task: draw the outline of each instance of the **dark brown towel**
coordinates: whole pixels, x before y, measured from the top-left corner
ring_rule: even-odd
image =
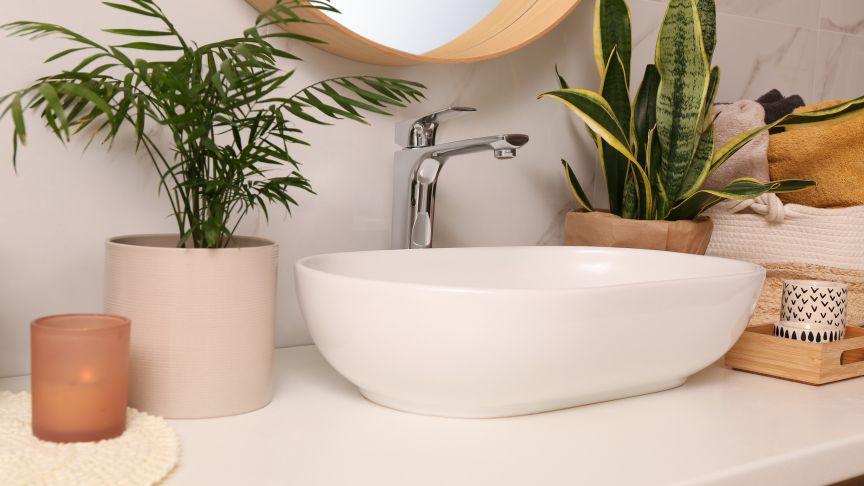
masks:
[[[776,102],[782,100],[784,97],[780,91],[776,89],[773,89],[759,97],[756,101],[762,104]]]
[[[798,95],[793,95],[785,98],[779,90],[773,89],[759,97],[756,101],[762,105],[765,111],[765,123],[770,124],[791,113],[796,109],[805,105],[804,100]],[[785,130],[781,127],[775,127],[770,129],[769,134],[781,133]]]

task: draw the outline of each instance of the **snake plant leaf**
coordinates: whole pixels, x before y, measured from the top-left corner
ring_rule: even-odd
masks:
[[[606,65],[601,83],[601,95],[609,104],[628,140],[630,140],[630,131],[632,116],[632,107],[630,99],[629,90],[628,79],[624,63],[619,54],[617,48],[613,48]]]
[[[660,79],[659,72],[654,64],[648,64],[634,102],[633,115],[633,120],[636,143],[639,150],[643,150],[647,145],[649,141],[649,131],[655,128],[656,122],[656,109],[657,95]],[[646,150],[646,154],[651,153]]]
[[[632,168],[628,167],[623,193],[622,207],[620,217],[627,219],[637,219],[641,217],[640,210],[646,207],[639,204],[639,188],[636,182],[635,174]]]
[[[701,188],[708,176],[710,172],[712,157],[714,151],[715,139],[713,125],[709,125],[707,129],[702,134],[698,145],[684,178],[682,185],[681,194],[674,198],[675,201],[685,199]]]
[[[659,174],[660,162],[662,157],[659,139],[655,126],[648,131],[645,149],[645,169],[651,180]]]
[[[715,0],[697,0],[697,6],[702,32],[703,43],[709,62],[712,58],[716,43],[716,9]]]
[[[601,93],[604,99],[608,102],[625,133],[625,137],[629,145],[632,115],[627,78],[623,64],[618,54],[617,48],[613,48],[606,65],[601,85]],[[625,182],[628,178],[629,168],[629,162],[626,157],[617,151],[612,149],[607,142],[599,140],[600,159],[604,170],[610,204],[610,212],[623,217],[622,208],[625,192]]]
[[[575,174],[567,162],[563,159],[561,159],[562,166],[574,199],[585,209],[589,211],[593,211],[593,208],[588,197],[582,188]]]
[[[560,89],[568,89],[569,87],[567,82],[560,73],[556,63],[555,69],[556,75],[559,85]],[[598,143],[598,138],[596,134],[585,124],[585,129],[588,134],[590,141],[591,139],[594,143],[596,147]]]
[[[652,213],[655,209],[654,197],[651,183],[646,171],[638,162],[631,161],[628,171],[628,177],[633,180],[636,190],[635,192],[638,196],[638,203],[642,210],[634,212],[633,217],[637,217],[638,215],[643,213],[648,214]]]
[[[657,103],[657,127],[663,149],[664,185],[670,196],[679,194],[685,173],[697,147],[702,126],[702,115],[710,80],[710,66],[703,43],[702,32],[695,0],[670,0],[658,37],[655,60],[660,76]]]
[[[567,82],[559,72],[557,64],[555,66],[555,71],[558,82],[561,89],[565,89],[569,88],[569,86]]]
[[[619,152],[615,150],[606,142],[598,138],[598,152],[601,165],[606,183],[609,200],[609,209],[611,213],[623,217],[622,210],[625,191],[625,184],[628,176],[629,166],[632,162]]]
[[[855,114],[860,110],[864,109],[864,96],[862,96],[842,103],[818,110],[790,114],[775,122],[776,126],[786,127],[797,126],[803,126],[837,120]]]
[[[712,115],[712,109],[714,105],[719,87],[720,75],[720,71],[719,67],[715,66],[711,69],[709,83],[706,96],[706,101],[703,107],[702,115],[703,123],[703,131],[714,122],[714,118]]]
[[[628,175],[633,181],[635,185],[639,203],[641,207],[641,213],[650,213],[654,211],[655,205],[651,181],[645,169],[636,161],[630,160],[628,171]]]
[[[611,107],[602,96],[589,90],[569,88],[547,92],[540,95],[540,97],[550,97],[559,101],[567,106],[583,120],[594,133],[616,150],[635,163],[637,163],[636,158],[629,149],[627,138]]]
[[[662,151],[656,127],[652,127],[648,134],[648,142],[646,146],[646,167],[653,197],[653,206],[652,211],[646,211],[646,219],[664,219],[670,207],[669,199],[664,186],[660,169],[662,158]]]
[[[598,72],[602,77],[613,49],[617,50],[624,66],[627,79],[630,79],[630,73],[632,42],[632,38],[629,8],[625,0],[596,0],[595,5],[593,31],[594,51]]]
[[[741,178],[735,180],[721,190],[701,190],[695,193],[674,207],[666,219],[671,220],[679,220],[694,219],[706,210],[725,199],[745,200],[754,198],[766,193],[777,193],[792,192],[816,185],[814,181],[793,179],[776,181],[764,183],[752,178]]]
[[[654,197],[654,208],[651,217],[646,219],[651,219],[662,220],[667,219],[671,204],[663,186],[662,182],[662,178],[655,178],[652,182],[652,189]]]

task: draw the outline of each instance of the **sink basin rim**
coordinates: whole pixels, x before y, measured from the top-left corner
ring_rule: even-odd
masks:
[[[489,292],[502,293],[513,292],[526,293],[564,293],[626,287],[638,287],[658,284],[733,278],[767,273],[763,266],[750,262],[720,257],[686,254],[654,250],[582,246],[550,246],[461,247],[451,248],[377,250],[369,250],[325,253],[304,257],[296,261],[294,269],[317,274],[331,278],[344,279],[348,281],[401,286],[412,288],[481,293]],[[412,282],[389,279],[348,275],[334,271],[317,268],[309,265],[315,260],[361,254],[378,254],[410,252],[467,251],[481,252],[490,250],[535,251],[546,249],[575,249],[583,253],[595,252],[599,254],[621,253],[668,254],[670,258],[698,259],[710,259],[714,261],[727,262],[742,267],[743,270],[720,274],[648,280],[606,284],[597,284],[581,287],[503,287]]]

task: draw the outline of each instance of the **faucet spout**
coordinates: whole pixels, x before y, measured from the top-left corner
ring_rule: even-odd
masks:
[[[529,136],[521,134],[504,134],[450,142],[437,145],[433,143],[427,146],[406,148],[396,153],[394,168],[393,218],[392,222],[391,243],[392,248],[430,248],[432,243],[436,191],[440,172],[447,160],[455,156],[480,152],[490,150],[497,159],[507,159],[515,157],[517,150],[528,142]]]
[[[515,157],[515,150],[525,145],[528,141],[529,137],[523,134],[505,134],[503,135],[498,135],[445,143],[434,147],[429,147],[435,149],[432,153],[432,158],[450,157],[456,155],[469,154],[491,149],[498,159],[498,152],[507,151],[511,151]]]

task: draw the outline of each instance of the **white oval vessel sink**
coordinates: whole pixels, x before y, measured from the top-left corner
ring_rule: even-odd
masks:
[[[656,251],[581,247],[503,247],[378,251],[317,255],[296,262],[296,278],[300,305],[314,340],[327,361],[373,402],[403,411],[453,417],[496,417],[535,413],[664,390],[681,385],[687,378],[720,358],[740,337],[754,309],[765,275],[763,267],[740,261]]]

